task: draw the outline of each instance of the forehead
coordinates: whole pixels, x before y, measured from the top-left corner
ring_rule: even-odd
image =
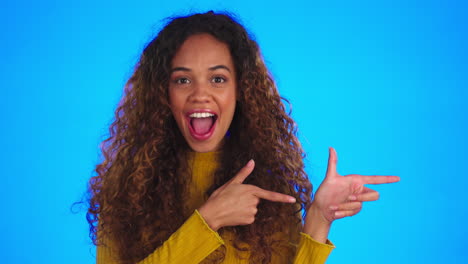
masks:
[[[176,53],[172,60],[172,66],[177,67],[181,66],[188,67],[208,67],[216,65],[225,65],[233,69],[233,63],[230,51],[228,45],[225,43],[220,41],[211,35],[207,34],[196,34],[198,35],[193,35],[187,38]]]

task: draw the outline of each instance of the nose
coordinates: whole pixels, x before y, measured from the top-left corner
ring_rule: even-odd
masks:
[[[204,103],[209,102],[211,97],[210,93],[210,89],[209,85],[201,83],[197,83],[193,85],[193,87],[192,92],[189,98],[189,100],[193,103]]]

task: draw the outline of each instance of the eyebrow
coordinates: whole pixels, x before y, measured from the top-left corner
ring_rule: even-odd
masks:
[[[192,71],[188,68],[182,67],[175,67],[177,68],[173,68],[171,71],[171,73],[177,71],[182,71],[187,72]]]
[[[217,66],[210,67],[209,70],[213,71],[219,69],[224,69],[228,71],[228,72],[232,72],[231,71],[227,66],[223,65],[215,65]]]
[[[212,71],[219,69],[224,69],[228,71],[228,72],[232,72],[231,71],[227,66],[223,65],[215,65],[217,66],[210,67],[209,70]],[[189,72],[191,71],[191,69],[184,67],[176,67],[171,70],[171,73],[178,71]]]

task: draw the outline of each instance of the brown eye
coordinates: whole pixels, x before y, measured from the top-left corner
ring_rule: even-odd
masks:
[[[187,78],[179,78],[175,80],[175,83],[178,84],[189,84],[190,82],[191,81]]]
[[[212,80],[212,82],[217,83],[223,83],[227,80],[225,78],[217,76],[218,77],[214,77]]]

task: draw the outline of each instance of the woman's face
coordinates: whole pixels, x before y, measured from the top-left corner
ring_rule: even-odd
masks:
[[[193,151],[200,152],[216,151],[221,148],[224,138],[233,118],[236,104],[236,76],[235,69],[228,46],[224,43],[219,41],[209,34],[198,34],[190,37],[185,41],[172,60],[169,93],[170,106],[174,117],[182,134]]]

